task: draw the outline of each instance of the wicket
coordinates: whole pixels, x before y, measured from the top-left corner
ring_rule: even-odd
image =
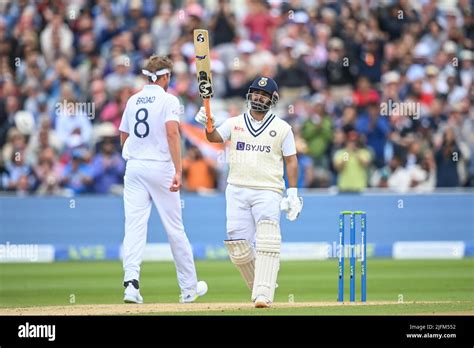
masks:
[[[355,302],[355,296],[356,286],[355,282],[356,278],[355,271],[356,273],[356,216],[360,216],[360,222],[361,244],[360,250],[361,272],[361,301],[366,303],[367,293],[367,286],[366,282],[367,278],[366,247],[366,230],[367,216],[365,211],[341,211],[339,215],[339,233],[338,268],[338,301],[343,303],[344,295],[344,272],[345,250],[345,216],[350,215],[350,243],[349,247],[350,267],[350,301]]]

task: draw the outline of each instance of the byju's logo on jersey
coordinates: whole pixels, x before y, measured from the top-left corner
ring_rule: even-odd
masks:
[[[269,153],[271,150],[271,146],[261,145],[255,145],[243,142],[237,142],[236,145],[236,150],[239,151],[245,151],[260,152],[264,152]]]

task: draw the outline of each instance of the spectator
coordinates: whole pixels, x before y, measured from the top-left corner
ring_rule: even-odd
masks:
[[[352,90],[351,85],[353,81],[353,71],[351,67],[350,61],[345,55],[344,48],[344,44],[340,38],[332,38],[329,42],[328,47],[329,51],[328,58],[325,70],[326,74],[326,78],[331,90],[331,94],[335,101],[341,103],[352,95]]]
[[[275,79],[279,84],[279,86],[283,89],[282,94],[289,93],[293,96],[299,96],[305,94],[312,89],[311,82],[308,75],[308,68],[305,62],[300,58],[295,57],[295,47],[293,42],[289,41],[286,45],[286,50],[280,54],[278,63],[277,72]]]
[[[89,163],[87,163],[88,159],[88,154],[86,150],[82,149],[75,149],[72,153],[72,158],[71,162],[66,165],[63,171],[61,179],[61,185],[72,192],[73,194],[77,194],[89,192],[93,181],[93,170]]]
[[[232,66],[226,80],[226,94],[223,96],[227,98],[235,98],[233,97],[242,98],[246,95],[249,86],[251,82],[246,78],[245,68],[242,64],[238,64]]]
[[[366,189],[368,182],[368,167],[372,161],[372,157],[368,149],[359,145],[359,135],[354,131],[349,132],[346,146],[336,152],[333,158],[334,166],[338,174],[338,187],[341,192],[361,192]]]
[[[357,48],[358,66],[358,70],[360,75],[365,77],[372,83],[376,83],[380,82],[382,72],[383,44],[381,40],[377,38],[375,34],[371,32],[366,34],[363,44]]]
[[[387,188],[395,192],[407,192],[410,190],[414,190],[418,192],[429,192],[434,189],[436,177],[436,171],[433,156],[430,152],[427,152],[422,160],[420,165],[413,165],[408,168],[403,165],[403,160],[399,154],[395,154],[390,161],[388,165],[375,171],[370,180],[372,186],[382,188]]]
[[[27,145],[26,138],[15,126],[8,131],[7,142],[3,148],[2,154],[3,161],[6,163],[10,163],[12,158],[16,152],[21,151],[25,151]]]
[[[126,103],[128,99],[132,94],[131,87],[125,86],[116,92],[115,99],[116,100],[112,100],[108,103],[104,107],[100,115],[100,120],[103,122],[111,122],[115,127],[118,130],[122,117],[123,112],[125,109]]]
[[[196,192],[194,191],[210,190],[215,188],[215,176],[214,169],[210,162],[203,158],[202,154],[197,147],[193,146],[188,148],[187,156],[183,160],[183,172],[185,180],[184,183],[184,187],[189,191]]]
[[[134,67],[140,66],[152,55],[154,51],[153,38],[150,34],[145,33],[140,35],[138,41],[138,51],[132,54],[132,58],[133,64]]]
[[[379,99],[380,99],[378,94],[376,90],[372,88],[370,82],[366,77],[363,76],[358,79],[357,83],[357,87],[353,94],[353,102],[355,106],[362,110],[366,108],[370,103],[378,103]]]
[[[158,55],[166,55],[171,51],[171,47],[174,42],[179,38],[180,32],[179,25],[177,21],[173,16],[172,8],[170,4],[164,1],[159,8],[159,15],[154,18],[152,23],[152,27],[151,31],[154,39],[155,45],[155,50]]]
[[[92,136],[92,128],[91,123],[85,111],[78,107],[82,104],[77,103],[73,98],[69,90],[65,89],[63,94],[66,104],[59,104],[55,129],[59,138],[63,144],[70,148],[84,145],[88,146]]]
[[[27,149],[27,155],[28,161],[35,163],[39,159],[39,155],[43,150],[51,147],[54,152],[58,153],[62,149],[61,145],[62,145],[56,134],[50,127],[51,122],[49,118],[43,118],[41,122],[39,133],[32,136],[29,141]]]
[[[244,25],[249,32],[249,36],[250,40],[254,41],[261,40],[263,44],[266,49],[270,49],[272,45],[272,36],[277,24],[274,17],[269,13],[266,1],[262,0],[250,0],[249,5],[249,12],[244,20]]]
[[[62,55],[70,59],[74,56],[73,41],[73,34],[69,27],[64,23],[62,14],[53,14],[51,21],[41,33],[40,37],[41,45],[41,49],[48,63],[51,64]]]
[[[114,96],[121,88],[128,87],[133,87],[135,78],[133,74],[130,72],[131,66],[131,62],[130,58],[125,55],[121,55],[114,58],[113,63],[114,72],[108,75],[105,80],[107,93],[111,96]]]
[[[325,168],[329,168],[329,163],[326,162],[326,154],[331,142],[333,134],[332,131],[332,122],[325,109],[323,96],[317,94],[313,99],[314,106],[308,119],[303,124],[301,132],[302,136],[308,145],[308,153],[316,165],[321,166]]]
[[[114,138],[107,137],[103,141],[101,147],[101,152],[94,157],[92,165],[94,184],[94,192],[101,193],[108,193],[110,189],[113,185],[118,185],[123,183],[123,177],[125,170],[125,163],[120,154],[115,147]]]
[[[236,37],[236,19],[234,14],[231,10],[228,0],[218,0],[218,6],[217,10],[214,14],[210,20],[209,27],[214,33],[213,40],[214,47],[216,46],[233,42]]]
[[[249,58],[247,62],[249,63],[248,67],[250,75],[253,78],[258,75],[271,76],[275,76],[277,69],[277,59],[273,53],[266,48],[262,40],[257,40]],[[306,66],[306,62],[302,62],[303,65]]]
[[[400,89],[400,74],[395,71],[389,71],[382,76],[382,84],[383,82],[382,91],[382,102],[388,102],[389,100],[397,102],[400,101],[400,97],[399,93]]]
[[[387,138],[391,130],[387,118],[380,115],[378,102],[376,100],[372,100],[369,104],[366,112],[360,115],[356,123],[356,128],[358,132],[366,136],[367,140],[367,144],[374,152],[375,157],[374,160],[374,164],[379,168],[383,166],[384,162],[384,150]]]
[[[43,148],[38,157],[38,162],[34,169],[35,174],[39,182],[39,185],[36,192],[41,195],[58,195],[62,194],[62,190],[60,186],[61,175],[62,169],[57,159],[56,155],[52,147]]]
[[[413,140],[408,146],[406,158],[406,169],[410,169],[420,164],[421,162],[422,156],[421,151],[421,147],[419,139],[413,139]]]
[[[308,149],[305,141],[298,134],[295,138],[295,142],[297,154],[298,164],[298,175],[297,188],[304,188],[313,187],[314,177],[314,166],[311,157],[307,155]],[[286,173],[286,168],[284,168],[284,175],[285,183],[288,187],[288,179]]]
[[[434,190],[436,186],[436,166],[432,151],[426,151],[421,161],[421,164],[419,168],[414,168],[418,171],[412,175],[413,181],[416,185],[416,192],[430,192]],[[423,171],[420,175],[420,171]]]
[[[301,188],[312,187],[313,182],[314,178],[314,171],[313,173],[314,164],[310,156],[308,156],[308,148],[306,143],[300,136],[295,139],[297,153],[298,163],[298,187]]]
[[[402,5],[397,2],[392,4],[386,8],[382,8],[382,13],[379,22],[382,30],[388,33],[389,37],[391,41],[398,39],[403,32],[403,28],[416,18],[414,14],[409,15],[409,13],[405,13]],[[399,16],[401,12],[404,16]],[[410,10],[412,14],[413,12]]]
[[[57,102],[61,103],[68,98],[76,99],[80,91],[79,83],[80,81],[80,77],[78,73],[69,63],[68,58],[61,56],[54,61],[54,68],[50,67],[46,72],[43,86],[47,91],[49,96],[48,100],[49,110],[54,112],[55,107]]]
[[[372,184],[377,187],[388,188],[395,191],[400,192],[407,192],[411,185],[411,179],[409,171],[403,166],[402,160],[399,155],[394,155],[390,161],[388,167],[380,169],[378,174],[374,174],[373,180]]]
[[[446,38],[446,33],[442,29],[442,28],[434,17],[428,24],[428,32],[422,37],[420,42],[426,44],[429,50],[428,54],[429,58],[433,59],[440,48],[442,43]]]
[[[7,190],[16,192],[20,194],[28,193],[33,190],[36,183],[36,179],[34,173],[32,169],[29,165],[25,163],[24,152],[15,148],[10,157],[10,161],[6,163],[5,169],[8,174],[3,176],[2,181],[3,179],[2,186]]]
[[[0,146],[4,146],[7,140],[7,136],[10,128],[14,127],[15,123],[14,117],[16,113],[19,109],[19,101],[17,97],[11,95],[6,97],[6,100],[4,106],[3,114],[0,118],[2,122],[0,125]]]
[[[455,139],[453,128],[447,128],[443,134],[443,140],[440,148],[435,155],[437,170],[437,187],[452,187],[459,186],[458,166],[458,162],[461,158],[462,155]]]
[[[101,115],[106,105],[108,105],[108,97],[107,95],[104,81],[100,79],[95,79],[90,86],[90,90],[91,96],[90,102],[93,103],[95,113],[92,118],[92,121],[96,121],[97,119],[96,115]]]
[[[463,50],[460,55],[461,61],[461,67],[459,75],[460,75],[461,85],[467,90],[469,89],[472,84],[473,80],[474,72],[474,55],[473,51],[465,50]]]

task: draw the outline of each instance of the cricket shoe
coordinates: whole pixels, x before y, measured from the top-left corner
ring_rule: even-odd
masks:
[[[140,294],[139,289],[139,285],[138,280],[133,280],[124,282],[125,289],[124,298],[124,302],[127,303],[131,303],[142,304],[143,302],[143,298]]]
[[[254,302],[255,306],[255,308],[267,308],[271,307],[271,302],[266,296],[260,295],[258,296],[257,296]]]
[[[191,303],[195,301],[198,297],[202,297],[203,296],[207,293],[208,289],[207,283],[204,281],[198,281],[196,288],[196,290],[184,290],[180,296],[180,302],[183,303]]]

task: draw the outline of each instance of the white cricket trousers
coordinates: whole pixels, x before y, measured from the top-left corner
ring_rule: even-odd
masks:
[[[280,223],[280,203],[282,198],[281,194],[271,190],[257,189],[236,186],[228,183],[226,190],[226,205],[227,227],[227,235],[230,240],[240,239],[244,239],[250,242],[251,246],[255,244],[256,236],[256,227],[259,221],[264,220],[270,220]]]
[[[124,180],[125,237],[123,243],[123,255],[124,281],[135,279],[139,280],[140,270],[147,239],[147,226],[153,200],[167,235],[176,267],[178,283],[181,290],[196,289],[197,283],[196,272],[191,245],[185,233],[182,218],[180,193],[169,191],[175,171],[173,163],[162,161],[128,160]]]

